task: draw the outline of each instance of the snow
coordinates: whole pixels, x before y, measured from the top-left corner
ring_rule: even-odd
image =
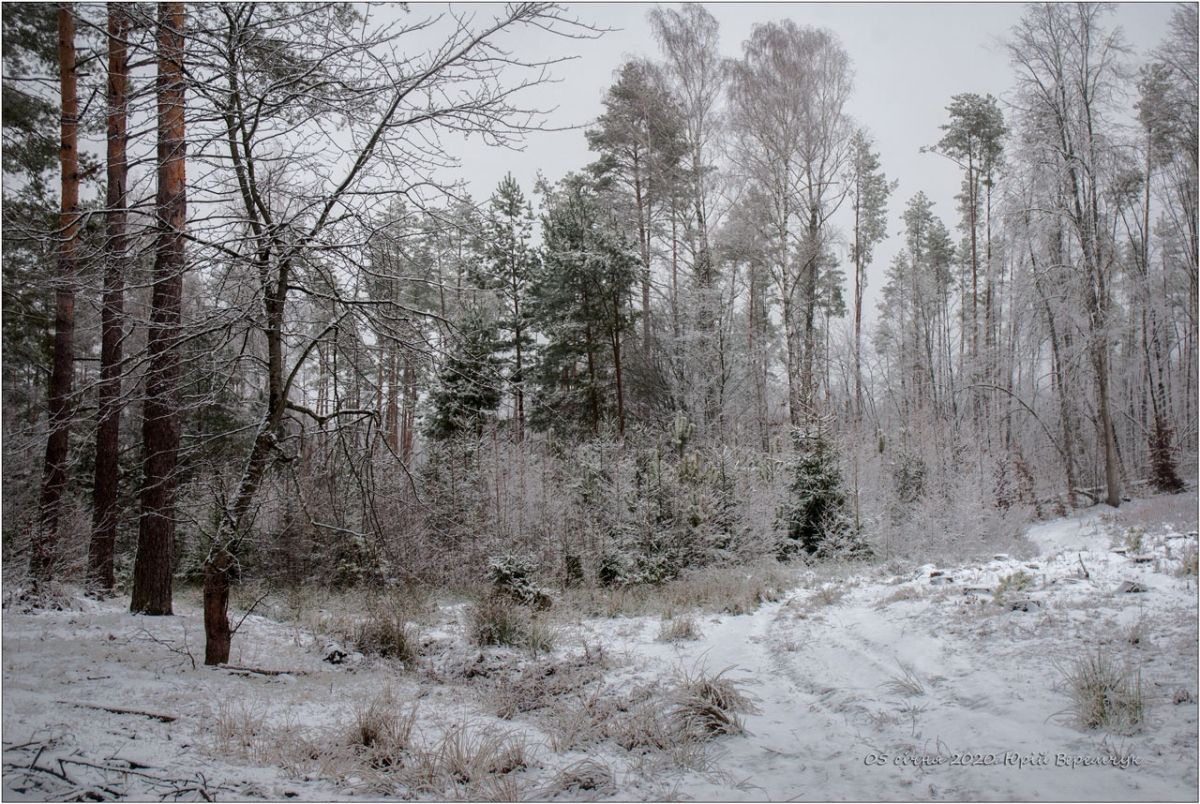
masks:
[[[129,616],[120,600],[99,603],[75,596],[73,610],[29,612],[10,604],[3,613],[3,681],[4,799],[63,798],[90,790],[98,797],[339,800],[450,796],[455,791],[417,792],[386,782],[386,773],[363,773],[336,750],[312,760],[292,745],[337,743],[363,705],[388,690],[396,703],[416,702],[421,739],[431,744],[454,727],[525,735],[528,767],[510,774],[522,795],[539,798],[783,800],[1197,800],[1197,577],[1177,574],[1183,556],[1197,548],[1193,525],[1162,522],[1163,498],[1122,508],[1119,519],[1098,508],[1028,529],[1035,556],[1019,559],[1004,555],[950,566],[814,568],[786,596],[747,615],[695,614],[699,640],[659,642],[660,617],[583,618],[564,623],[553,656],[535,660],[513,651],[471,648],[462,640],[462,601],[443,605],[438,623],[423,628],[427,650],[417,671],[369,657],[335,666],[321,660],[326,641],[302,626],[251,615],[235,639],[232,665],[290,671],[279,676],[202,667],[202,616],[197,600],[182,595],[174,618]],[[696,758],[626,749],[602,737],[556,752],[549,714],[591,695],[651,696],[669,690],[682,673],[726,670],[757,705],[744,719],[747,734],[718,737]],[[1070,703],[1058,679],[1071,661],[1101,650],[1140,669],[1147,709],[1144,727],[1127,735],[1078,728],[1067,715]],[[603,645],[604,663],[578,662],[581,689],[563,692],[553,705],[498,718],[493,696],[513,687],[516,669],[582,656],[582,646]],[[616,787],[602,791],[560,790],[551,785],[560,770],[589,756],[613,769]],[[1135,560],[1118,550],[1126,523],[1145,527]],[[86,708],[82,704],[174,715],[171,722]],[[1017,584],[1026,575],[1028,586],[994,595],[998,583]],[[1142,585],[1145,593],[1117,592],[1124,580]],[[1194,506],[1194,497],[1180,496],[1173,505]],[[1127,637],[1140,624],[1136,645]]]

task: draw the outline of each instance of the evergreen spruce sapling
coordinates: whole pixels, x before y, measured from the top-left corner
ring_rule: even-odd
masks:
[[[779,549],[779,558],[787,558],[802,549],[809,556],[826,557],[840,555],[863,558],[869,551],[854,525],[835,452],[826,435],[818,427],[801,432],[797,430],[794,435],[796,454],[788,501],[779,509],[778,520],[787,537]]]

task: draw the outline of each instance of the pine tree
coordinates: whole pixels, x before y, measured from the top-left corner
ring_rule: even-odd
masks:
[[[438,377],[438,384],[431,396],[432,412],[427,422],[427,432],[432,438],[443,439],[462,433],[481,434],[488,415],[495,412],[500,402],[500,362],[495,355],[499,348],[499,342],[494,325],[477,312],[470,312],[460,324],[457,337]]]
[[[532,290],[538,324],[548,341],[541,351],[537,380],[538,386],[535,414],[537,426],[561,428],[578,432],[598,432],[602,423],[614,417],[619,433],[624,431],[624,395],[622,357],[623,339],[633,322],[627,301],[637,276],[637,258],[632,246],[604,219],[593,188],[581,176],[569,176],[548,198],[548,208],[543,220],[543,261]]]
[[[539,264],[538,255],[532,244],[533,215],[531,207],[513,176],[509,173],[500,183],[492,196],[484,229],[486,241],[483,260],[476,264],[473,277],[480,287],[495,291],[500,301],[501,314],[497,323],[503,335],[498,345],[513,352],[507,376],[514,400],[517,440],[522,441],[525,423],[525,370],[528,352],[533,342],[528,304],[529,284]]]
[[[864,129],[857,129],[851,139],[851,153],[848,173],[854,222],[850,258],[854,266],[854,335],[855,415],[861,417],[863,404],[861,356],[862,302],[866,284],[866,271],[872,260],[874,247],[887,236],[887,200],[897,185],[895,181],[889,182],[880,167],[879,154],[871,148],[873,144]]]

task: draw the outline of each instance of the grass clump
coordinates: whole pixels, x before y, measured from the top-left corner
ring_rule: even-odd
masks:
[[[925,694],[924,684],[911,665],[902,662],[898,664],[901,671],[883,685],[891,693],[908,697],[917,697]]]
[[[608,764],[592,759],[584,759],[560,770],[540,797],[550,798],[561,793],[591,793],[595,795],[610,795],[616,792],[615,774]]]
[[[454,799],[477,800],[517,800],[520,792],[515,783],[508,775],[529,766],[528,751],[524,738],[508,732],[487,728],[473,730],[464,725],[456,725],[448,729],[438,741],[412,749],[409,761],[398,778],[416,792]]]
[[[1178,577],[1197,576],[1200,572],[1200,561],[1198,561],[1198,553],[1196,544],[1190,544],[1185,547],[1181,557],[1181,564],[1177,571]]]
[[[1062,670],[1066,692],[1071,702],[1068,712],[1077,725],[1085,729],[1105,729],[1121,733],[1135,731],[1144,721],[1144,702],[1140,673],[1126,666],[1120,666],[1110,657],[1098,652],[1081,657]]]
[[[709,675],[701,665],[691,671],[682,671],[676,688],[674,704],[670,711],[674,722],[684,734],[704,739],[725,735],[743,734],[745,730],[741,715],[758,711],[748,697],[733,680],[725,676],[730,667],[714,675]]]
[[[689,641],[699,639],[701,635],[699,628],[694,617],[689,614],[677,614],[664,619],[661,624],[658,637],[658,641],[669,642]]]
[[[386,692],[365,706],[356,710],[347,741],[354,748],[362,751],[373,768],[388,768],[402,764],[405,753],[411,748],[413,730],[418,711],[415,706],[402,709],[396,704],[390,691]]]
[[[491,594],[471,606],[467,611],[466,629],[469,640],[478,647],[506,646],[524,649],[535,655],[550,653],[558,642],[558,630],[545,615],[537,614],[507,595]]]
[[[875,605],[875,609],[882,609],[894,603],[911,600],[916,600],[922,597],[921,592],[916,588],[912,586],[902,586],[891,594],[880,599]]]

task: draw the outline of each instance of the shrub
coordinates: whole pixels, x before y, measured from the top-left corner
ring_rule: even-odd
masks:
[[[548,653],[553,650],[558,638],[558,629],[550,622],[542,617],[535,616],[529,619],[527,630],[523,639],[520,644],[534,655]]]
[[[487,576],[496,593],[506,595],[523,604],[533,606],[540,609],[550,608],[550,597],[545,591],[536,586],[533,577],[536,571],[536,563],[532,558],[510,554],[490,558],[488,563]]]
[[[398,613],[381,611],[357,623],[352,632],[351,640],[355,649],[364,654],[370,654],[401,661],[408,665],[415,664],[419,654],[419,633],[414,625],[407,623]]]
[[[1032,587],[1034,581],[1033,577],[1023,570],[1018,570],[1010,574],[1002,577],[999,581],[993,593],[994,597],[997,601],[1003,601],[1008,594],[1023,591]]]
[[[1140,674],[1127,667],[1119,667],[1110,657],[1098,652],[1078,659],[1069,667],[1062,670],[1067,694],[1071,701],[1069,712],[1076,724],[1085,729],[1101,728],[1121,732],[1134,731],[1144,720],[1144,704]]]
[[[498,594],[492,594],[479,601],[469,608],[467,614],[467,629],[470,640],[478,646],[503,645],[518,646],[528,637],[532,617],[512,599]]]
[[[597,581],[600,586],[608,588],[624,585],[627,580],[627,573],[625,563],[621,554],[614,552],[606,552],[601,556],[597,570]]]

